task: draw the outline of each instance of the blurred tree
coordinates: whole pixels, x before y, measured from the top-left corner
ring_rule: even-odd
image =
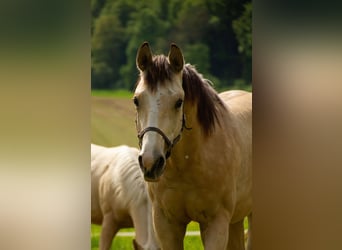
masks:
[[[130,38],[127,45],[126,52],[127,63],[121,67],[120,74],[126,88],[131,89],[135,86],[138,74],[135,62],[137,50],[144,41],[148,41],[153,49],[154,54],[161,53],[159,48],[165,44],[163,37],[164,37],[167,32],[169,26],[167,22],[160,19],[155,11],[147,6],[145,6],[137,12],[133,13],[131,19],[128,23],[126,32]]]
[[[239,45],[238,50],[243,56],[243,67],[244,65],[243,74],[243,78],[249,83],[251,83],[252,73],[251,67],[252,65],[252,3],[248,3],[244,5],[245,9],[240,17],[233,21],[233,28]]]
[[[207,45],[202,43],[194,43],[196,44],[191,44],[187,45],[184,47],[183,52],[186,62],[191,62],[191,64],[195,65],[198,71],[202,73],[203,75],[211,73],[210,72],[209,57],[210,53],[209,49]]]
[[[135,63],[136,51],[143,41],[149,41],[154,54],[167,53],[171,42],[174,42],[182,48],[186,62],[194,64],[203,75],[213,81],[216,86],[224,87],[231,86],[238,79],[249,83],[251,78],[251,15],[252,5],[249,0],[168,0],[162,1],[156,0],[146,1],[124,0],[91,0],[92,10],[92,88],[120,88],[133,89],[136,81],[138,72]]]
[[[126,87],[120,76],[120,67],[126,63],[126,59],[125,50],[127,46],[128,37],[127,36],[126,27],[132,13],[136,12],[136,5],[134,0],[109,0],[102,6],[100,14],[94,23],[94,31],[92,35],[92,88],[124,88]]]
[[[203,0],[183,0],[181,7],[178,11],[174,13],[175,17],[173,21],[174,25],[174,29],[171,32],[171,36],[183,47],[188,44],[201,43],[203,42],[203,39],[206,35],[208,27],[209,15],[208,10]]]
[[[122,38],[124,35],[124,31],[120,24],[117,16],[111,15],[101,15],[95,22],[95,28],[94,33],[92,39],[92,76],[91,76],[94,89],[95,88],[109,88],[113,87],[114,83],[119,80],[119,73],[120,61],[119,59],[121,55],[122,45]]]
[[[95,19],[100,15],[101,10],[105,4],[106,0],[91,0],[91,8],[92,18]]]
[[[91,0],[91,12],[92,16],[91,23],[91,34],[93,34],[94,27],[94,23],[96,19],[100,14],[102,9],[105,4],[105,1],[107,0]]]
[[[232,26],[232,21],[240,16],[243,10],[243,4],[251,0],[206,0],[206,4],[210,15],[208,31],[205,38],[206,43],[209,47],[211,52],[210,57],[211,73],[221,80],[223,86],[232,86],[234,79],[241,78],[243,65],[242,65],[241,56],[238,51],[238,44]]]

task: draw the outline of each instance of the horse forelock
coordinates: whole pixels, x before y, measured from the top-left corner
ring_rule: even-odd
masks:
[[[185,94],[185,99],[189,101],[194,105],[197,105],[197,119],[205,135],[210,135],[214,131],[216,122],[220,126],[219,114],[220,116],[220,110],[225,109],[225,107],[222,101],[219,97],[217,93],[211,86],[209,80],[203,78],[203,76],[196,71],[195,67],[189,64],[186,64],[183,70],[183,87]]]
[[[147,71],[141,72],[140,78],[141,77],[142,77],[146,85],[151,92],[155,92],[156,91],[158,87],[158,83],[162,85],[167,81],[165,80],[171,80],[174,73],[173,72],[170,64],[166,56],[162,55],[155,55],[157,56],[153,56],[153,58],[152,62],[146,70]]]
[[[211,86],[210,81],[206,79],[199,73],[197,71],[193,65],[186,64],[183,69],[182,82],[186,100],[189,100],[192,104],[197,105],[197,119],[205,135],[209,135],[215,130],[215,124],[219,124],[219,116],[220,110],[225,109],[225,107],[222,101],[218,96],[217,92]],[[172,81],[174,73],[166,56],[162,55],[154,55],[152,62],[146,70],[140,74],[140,78],[143,78],[145,84],[152,93],[157,91],[159,85],[162,86],[168,81]]]

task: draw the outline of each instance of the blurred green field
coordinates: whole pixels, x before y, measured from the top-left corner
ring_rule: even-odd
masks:
[[[135,109],[131,99],[133,94],[127,91],[112,91],[102,90],[100,91],[92,91],[91,102],[91,142],[97,144],[110,147],[124,144],[137,147],[138,143],[135,126]]]
[[[123,90],[116,91],[102,90],[92,91],[91,102],[91,142],[96,144],[110,147],[125,144],[131,146],[138,147],[137,133],[135,126],[135,108],[132,101],[133,93]],[[113,242],[111,249],[122,250],[128,250],[133,249],[132,242],[133,237],[122,237],[116,236]],[[186,236],[184,242],[184,249],[189,250],[199,250],[203,249],[200,236]],[[97,250],[98,248],[99,238],[101,227],[96,225],[91,225],[91,244],[92,250]],[[192,221],[187,228],[188,231],[199,231],[198,223]],[[128,231],[135,231],[132,229],[123,229],[119,232]],[[245,222],[245,228],[247,228],[247,219]]]

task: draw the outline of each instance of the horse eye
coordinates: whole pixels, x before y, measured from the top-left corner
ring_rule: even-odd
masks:
[[[183,100],[182,99],[178,99],[175,105],[175,108],[178,109],[182,106]]]
[[[136,107],[140,106],[139,105],[139,102],[137,97],[135,97],[134,96],[133,101]]]

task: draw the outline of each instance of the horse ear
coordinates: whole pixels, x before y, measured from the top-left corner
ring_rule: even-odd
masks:
[[[137,53],[136,62],[137,67],[142,71],[145,71],[149,66],[152,62],[152,53],[150,48],[148,42],[144,42],[140,47]]]
[[[181,51],[179,47],[175,44],[171,44],[169,55],[168,54],[169,61],[173,70],[176,72],[180,72],[183,68],[184,64],[184,59]]]

